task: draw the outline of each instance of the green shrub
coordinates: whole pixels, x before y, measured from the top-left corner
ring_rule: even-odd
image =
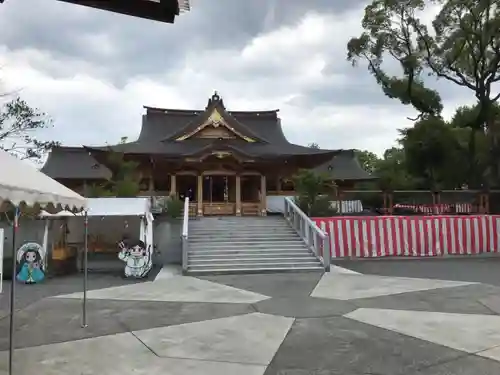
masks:
[[[171,218],[178,218],[182,216],[184,206],[184,202],[175,196],[169,196],[163,203],[163,210],[166,215]]]

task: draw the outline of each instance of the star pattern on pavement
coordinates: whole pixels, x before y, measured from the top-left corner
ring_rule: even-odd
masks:
[[[500,307],[499,288],[480,283],[365,275],[333,266],[332,272],[325,274],[311,273],[188,277],[176,275],[142,283],[136,283],[93,290],[88,292],[89,328],[80,328],[82,293],[62,294],[45,299],[22,310],[17,317],[15,363],[17,374],[30,374],[35,370],[40,375],[109,373],[126,374],[139,370],[145,373],[182,374],[208,374],[235,373],[243,375],[363,374],[458,375],[474,373],[489,375],[500,373]],[[7,374],[7,340],[0,338],[0,375]],[[7,336],[7,319],[1,319],[0,330]]]

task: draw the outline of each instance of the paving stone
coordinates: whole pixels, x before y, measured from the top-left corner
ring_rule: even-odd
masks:
[[[135,330],[139,330],[207,320],[244,314],[255,311],[248,305],[230,304],[178,303],[99,300],[88,300],[88,328],[81,328],[82,316],[82,304],[80,300],[60,299],[46,299],[29,306],[15,315],[15,347],[22,347],[69,341],[92,337],[108,335]],[[0,350],[8,349],[9,327],[9,319],[2,319],[0,323]]]
[[[295,296],[309,296],[316,286],[322,276],[321,273],[294,273],[290,274],[284,273],[282,274],[267,274],[235,275],[205,276],[199,278],[223,284],[273,297],[281,298]]]
[[[303,319],[296,319],[295,323],[266,371],[264,375],[275,375],[316,374],[340,374],[351,375],[364,374],[405,375],[420,368],[456,359],[464,355],[463,352],[447,348],[414,338],[340,317],[331,318]]]
[[[255,309],[260,312],[270,314],[298,318],[309,318],[335,316],[341,316],[356,309],[357,307],[350,303],[345,301],[332,300],[317,298],[302,296],[304,297],[296,297],[274,298],[260,302],[254,305]]]

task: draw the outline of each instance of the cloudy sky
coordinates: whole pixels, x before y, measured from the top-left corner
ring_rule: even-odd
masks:
[[[412,110],[386,98],[363,66],[353,68],[346,60],[346,42],[360,33],[360,22],[366,1],[356,0],[192,0],[192,11],[179,16],[173,26],[63,3],[53,0],[7,0],[0,7],[0,80],[4,90],[17,90],[30,104],[41,108],[53,118],[55,126],[46,136],[60,141],[65,145],[94,145],[117,142],[123,135],[134,139],[138,134],[144,105],[166,108],[202,109],[215,89],[221,94],[229,110],[260,110],[279,109],[285,133],[290,141],[299,144],[317,143],[323,148],[360,148],[380,153],[394,143],[398,129],[409,124],[406,117],[415,115]],[[456,106],[473,101],[470,92],[441,82],[436,82],[445,101],[445,115],[451,114]]]

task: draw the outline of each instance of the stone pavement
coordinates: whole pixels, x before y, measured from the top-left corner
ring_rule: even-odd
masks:
[[[121,280],[100,280],[100,287],[89,292],[89,327],[81,328],[81,293],[74,290],[59,291],[27,305],[17,314],[15,364],[14,374],[25,375],[99,374],[120,375],[133,374],[200,375],[223,374],[258,375],[500,375],[500,288],[470,280],[453,281],[359,274],[334,267],[332,273],[323,275],[315,273],[211,276],[194,278],[160,272],[155,282],[131,283]],[[0,323],[0,374],[5,375],[7,370],[8,320],[5,316]]]

